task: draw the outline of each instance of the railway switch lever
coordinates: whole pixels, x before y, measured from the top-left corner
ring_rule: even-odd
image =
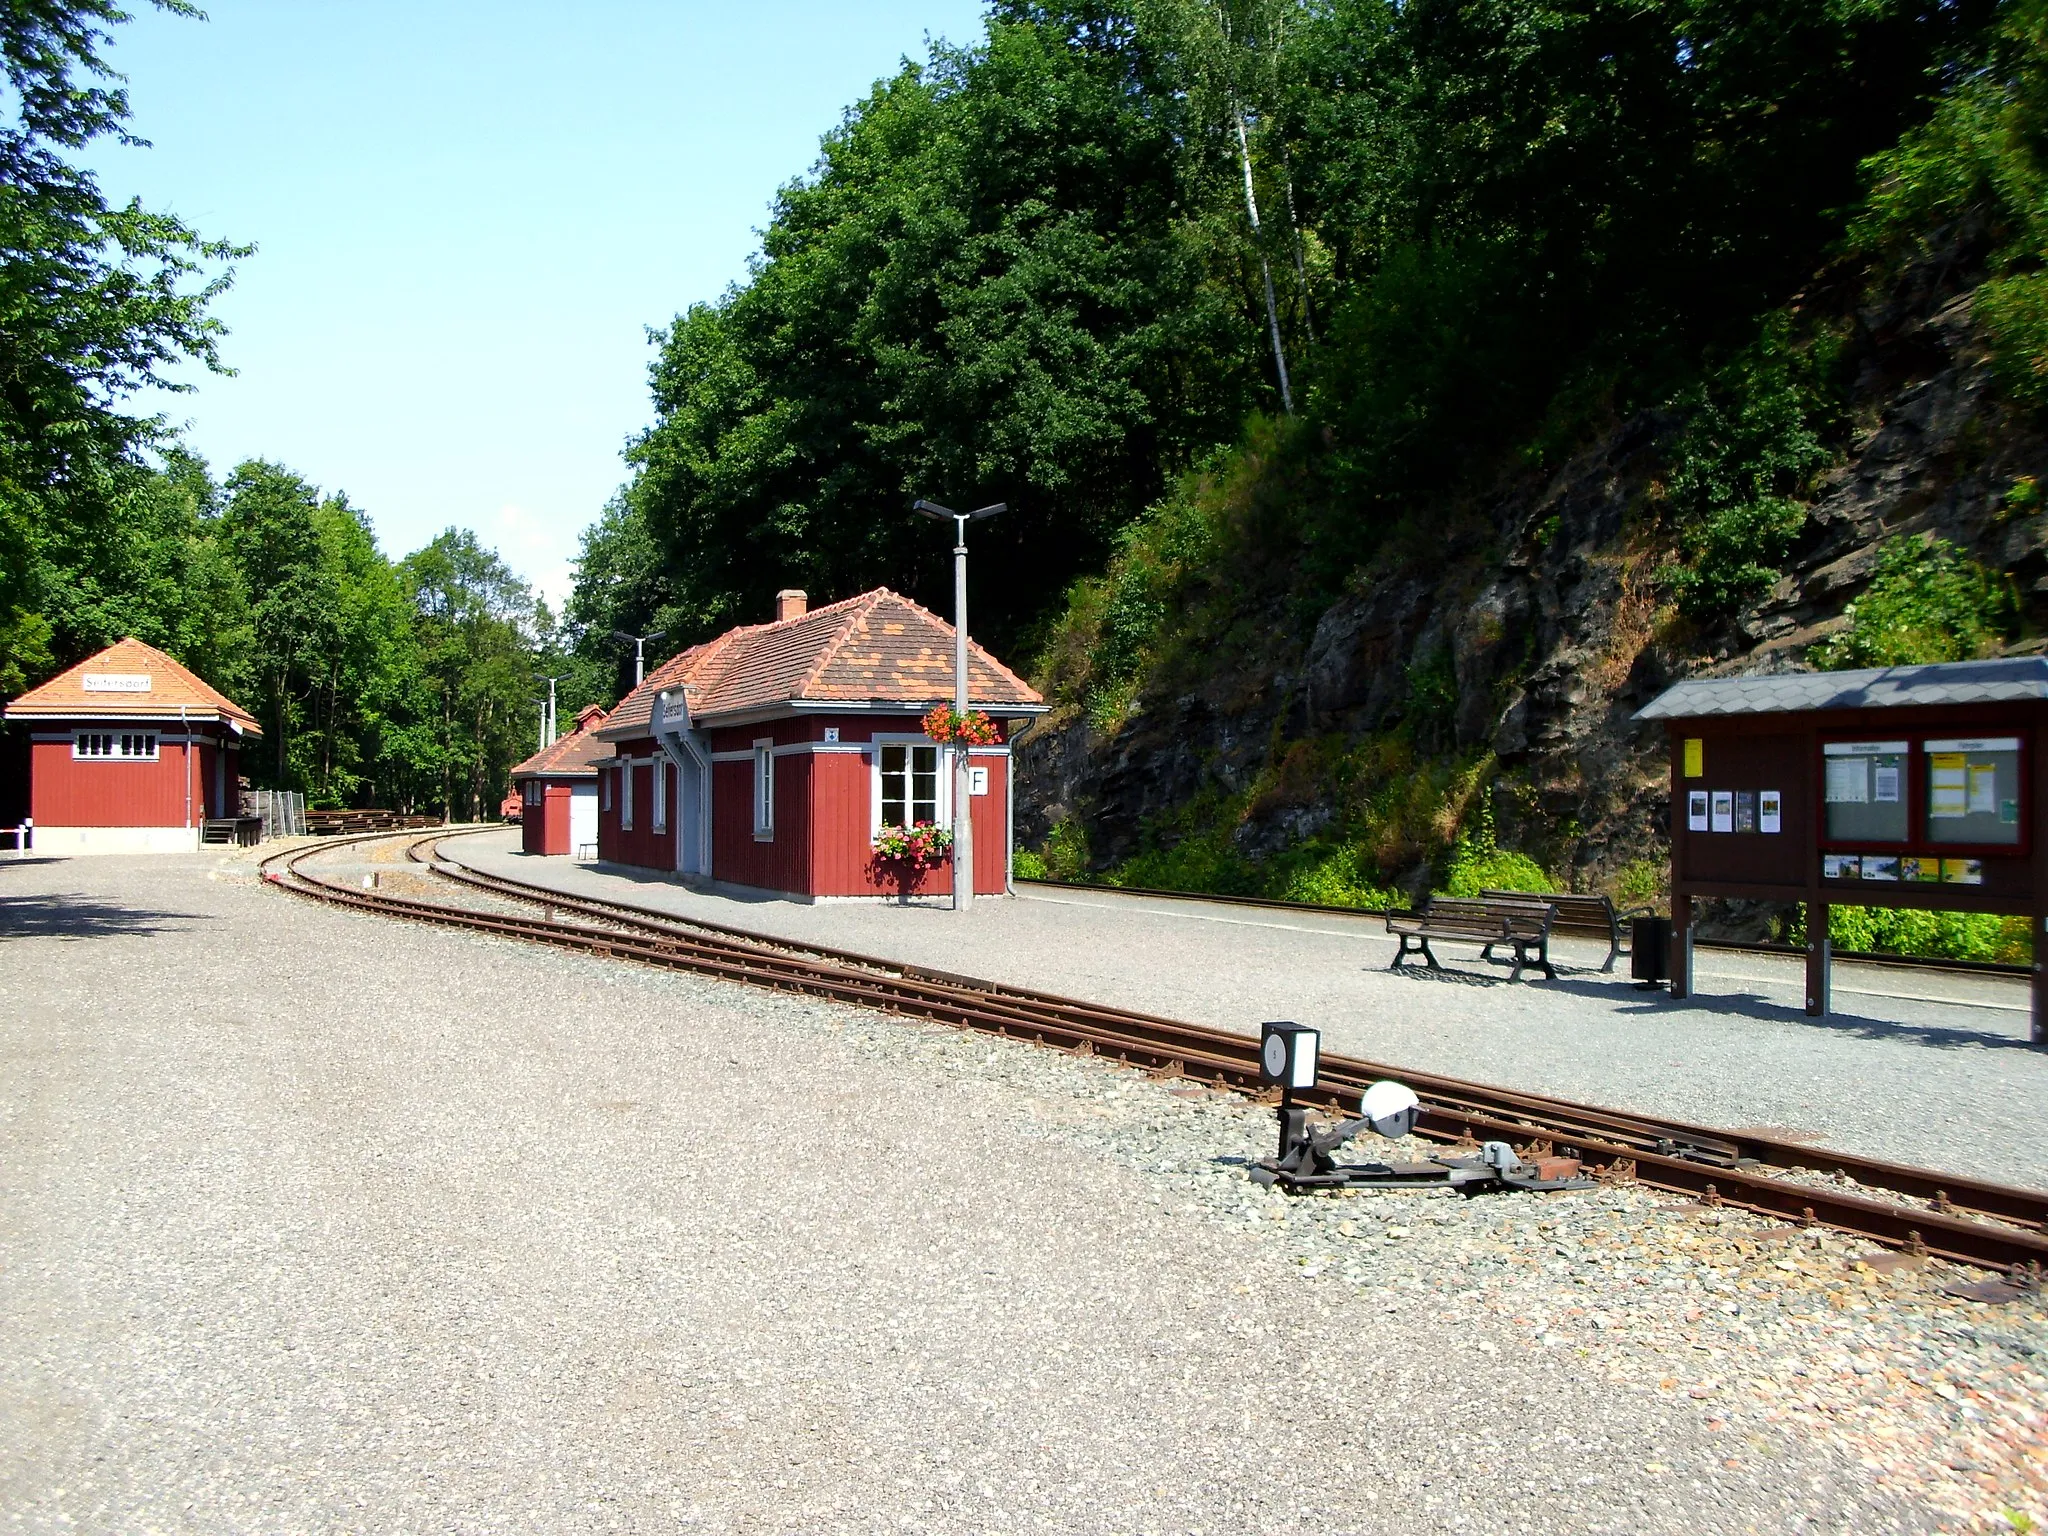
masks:
[[[1338,1163],[1333,1153],[1366,1129],[1392,1141],[1410,1134],[1421,1113],[1420,1100],[1406,1085],[1386,1079],[1373,1084],[1361,1095],[1360,1114],[1319,1130],[1310,1127],[1307,1108],[1291,1102],[1293,1089],[1313,1087],[1319,1035],[1296,1024],[1265,1024],[1261,1052],[1262,1075],[1281,1086],[1278,1155],[1255,1164],[1249,1176],[1256,1182],[1298,1194],[1323,1189],[1453,1189],[1466,1196],[1507,1189],[1542,1191],[1593,1187],[1593,1179],[1577,1176],[1576,1162],[1563,1168],[1525,1164],[1509,1143],[1491,1140],[1479,1148],[1478,1157],[1433,1157],[1419,1163]],[[1561,1171],[1566,1177],[1544,1177]]]

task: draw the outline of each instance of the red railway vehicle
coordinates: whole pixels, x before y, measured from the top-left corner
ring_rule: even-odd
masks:
[[[882,587],[813,611],[800,590],[779,593],[774,622],[737,628],[678,655],[649,674],[594,734],[613,744],[614,756],[598,759],[598,856],[606,861],[679,873],[689,879],[816,900],[937,895],[951,890],[950,854],[924,861],[880,856],[874,846],[884,827],[951,826],[951,778],[941,744],[925,733],[923,717],[953,698],[953,627],[907,598]],[[1012,725],[1047,709],[1039,694],[981,647],[969,645],[971,703],[992,718],[991,740],[970,748],[975,892],[1007,892],[1013,824],[1009,738]]]
[[[18,697],[6,707],[6,719],[28,722],[31,738],[31,809],[34,847],[40,853],[62,855],[196,850],[208,821],[239,815],[238,758],[244,743],[262,735],[253,716],[167,655],[130,636]]]
[[[575,729],[516,766],[510,774],[516,790],[512,803],[522,830],[522,848],[527,854],[596,856],[598,839],[596,758],[609,755],[611,746],[593,734],[607,719],[605,710],[592,704],[577,714]]]

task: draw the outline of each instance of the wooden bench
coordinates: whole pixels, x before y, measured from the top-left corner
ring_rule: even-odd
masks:
[[[1482,899],[1547,902],[1555,909],[1554,931],[1586,933],[1609,943],[1609,953],[1600,970],[1611,973],[1622,950],[1625,925],[1635,917],[1654,915],[1654,909],[1646,906],[1617,910],[1608,896],[1554,893],[1541,895],[1489,890],[1481,892]]]
[[[1556,977],[1547,953],[1548,937],[1557,912],[1548,899],[1513,893],[1472,898],[1431,897],[1420,911],[1387,915],[1387,931],[1399,938],[1399,948],[1389,968],[1400,968],[1409,955],[1420,953],[1432,969],[1442,969],[1431,948],[1431,940],[1471,942],[1482,946],[1481,959],[1491,960],[1496,946],[1511,946],[1515,956],[1509,980],[1519,980],[1526,965],[1538,965],[1550,980]]]

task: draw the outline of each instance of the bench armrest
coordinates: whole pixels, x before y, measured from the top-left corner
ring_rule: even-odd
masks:
[[[1638,906],[1616,911],[1615,915],[1616,923],[1623,923],[1637,917],[1647,917],[1657,915],[1654,907],[1648,906]]]

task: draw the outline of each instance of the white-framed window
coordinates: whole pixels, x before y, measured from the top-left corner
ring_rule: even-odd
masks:
[[[651,818],[652,830],[657,833],[666,832],[668,824],[667,803],[667,762],[658,749],[652,764],[651,797]]]
[[[601,809],[609,813],[613,807],[613,775],[615,770],[607,768],[599,773],[602,802]]]
[[[754,834],[757,839],[771,840],[774,832],[774,784],[775,778],[774,743],[769,737],[754,741],[753,809],[754,813]]]
[[[137,761],[154,761],[159,759],[158,736],[153,732],[103,732],[85,731],[74,735],[74,760]]]
[[[635,772],[637,765],[633,759],[627,758],[622,761],[620,772],[621,780],[620,823],[622,830],[632,830],[634,826]]]
[[[944,825],[950,800],[946,756],[939,746],[921,738],[882,739],[876,742],[875,794],[876,798],[875,825],[913,826],[921,822]]]

